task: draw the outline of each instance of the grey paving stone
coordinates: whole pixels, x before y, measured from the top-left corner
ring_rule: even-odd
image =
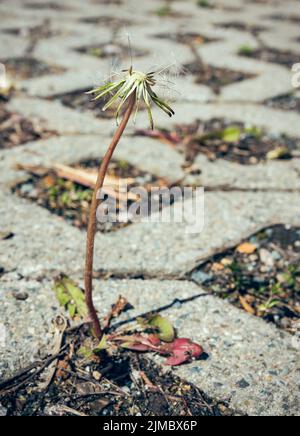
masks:
[[[199,168],[202,173],[198,176],[187,176],[184,180],[184,184],[195,183],[198,185],[213,188],[255,190],[271,190],[275,191],[280,190],[300,190],[300,161],[298,158],[290,161],[270,161],[253,166],[241,165],[220,159],[216,162],[210,162],[204,155],[198,155],[194,164],[195,168]]]
[[[80,113],[66,107],[59,102],[55,101],[48,101],[36,98],[14,97],[7,105],[8,110],[18,112],[26,117],[40,119],[44,121],[44,126],[51,130],[58,132],[60,134],[83,134],[107,132],[107,126],[112,124],[104,120],[96,120],[93,116],[86,113]]]
[[[300,208],[298,200],[299,193],[264,193],[234,192],[230,193],[210,192],[205,194],[205,223],[203,231],[199,233],[190,233],[194,226],[190,219],[194,201],[185,200],[185,222],[181,223],[172,222],[137,223],[113,233],[97,235],[96,244],[95,270],[102,270],[120,274],[143,274],[147,276],[182,276],[202,260],[216,252],[236,244],[244,237],[269,224],[282,223],[300,225]],[[24,276],[38,277],[48,271],[61,271],[77,272],[82,270],[85,241],[85,234],[67,224],[60,218],[40,207],[17,197],[1,193],[1,206],[2,228],[15,234],[14,238],[0,242],[0,264],[8,270],[16,269]],[[177,202],[170,210],[182,210],[182,204]],[[199,210],[202,202],[198,201]],[[169,213],[165,207],[164,213]],[[109,252],[110,256],[105,255]]]
[[[279,67],[280,68],[274,68],[266,73],[262,74],[255,78],[243,81],[242,82],[229,85],[223,88],[221,92],[221,99],[225,101],[261,102],[269,98],[276,96],[290,93],[293,89],[291,85],[291,74],[289,71]],[[273,76],[273,80],[270,80],[270,76]]]
[[[15,57],[19,57],[23,56],[27,47],[27,45],[26,41],[20,39],[14,36],[4,34],[4,36],[2,33],[0,41],[1,59],[6,59]]]
[[[100,165],[101,159],[104,155],[111,140],[111,137],[99,135],[79,135],[77,136],[66,136],[54,137],[47,140],[36,141],[16,148],[0,152],[0,166],[2,173],[0,183],[9,186],[22,177],[27,177],[26,172],[15,169],[17,164],[50,165],[54,162],[58,162],[68,164],[76,164],[84,160],[93,159],[98,160]],[[139,169],[164,178],[171,183],[172,183],[184,178],[184,173],[181,167],[184,161],[183,156],[172,148],[161,143],[145,137],[133,137],[125,136],[121,140],[113,156],[117,160],[125,160]]]
[[[196,119],[208,120],[212,118],[223,118],[229,120],[242,122],[266,128],[270,133],[277,134],[286,134],[292,137],[300,138],[300,116],[297,112],[277,110],[263,106],[254,104],[238,103],[232,104],[219,101],[218,103],[201,104],[189,103],[178,103],[176,106],[176,115],[170,122],[191,123]],[[164,115],[157,112],[156,123],[158,127],[163,127],[166,122]],[[137,127],[145,126],[146,118],[144,114],[140,114],[137,125]]]

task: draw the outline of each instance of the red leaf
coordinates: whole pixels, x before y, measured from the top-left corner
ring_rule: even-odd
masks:
[[[197,344],[192,342],[189,338],[179,338],[174,340],[172,344],[172,352],[170,357],[166,360],[165,365],[176,366],[189,361],[193,358],[199,358],[203,352],[203,350],[201,346]]]
[[[121,346],[131,350],[142,352],[152,351],[160,354],[170,356],[165,360],[165,365],[176,366],[190,361],[194,358],[199,358],[203,352],[202,346],[192,342],[189,338],[178,338],[170,343],[163,343],[155,334],[148,335],[136,334],[134,335],[130,335],[114,337],[113,340],[121,342]]]
[[[159,346],[161,343],[160,339],[154,334],[152,334],[148,336],[148,339],[152,345],[157,346]]]
[[[137,351],[153,351],[160,352],[160,348],[161,342],[159,338],[156,337],[158,336],[153,335],[143,336],[145,335],[135,334],[137,335],[119,337],[114,339],[123,342],[122,346],[129,349]]]
[[[124,343],[123,346],[124,347],[130,350],[144,352],[146,352],[150,350],[149,346],[141,344],[142,343]]]

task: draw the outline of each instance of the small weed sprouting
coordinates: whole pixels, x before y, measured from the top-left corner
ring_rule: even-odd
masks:
[[[212,6],[211,2],[208,0],[198,0],[197,3],[198,7],[205,8],[211,8]]]
[[[171,8],[168,6],[164,6],[156,10],[156,15],[160,17],[165,17],[170,15],[171,13]]]
[[[253,47],[246,45],[244,45],[240,47],[238,53],[240,55],[250,57],[252,56],[254,52],[254,48],[251,48]]]

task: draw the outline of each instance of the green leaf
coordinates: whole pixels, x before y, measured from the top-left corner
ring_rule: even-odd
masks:
[[[210,2],[207,0],[198,0],[197,3],[198,6],[204,8],[210,8],[211,6]]]
[[[228,143],[237,142],[239,141],[242,133],[242,130],[238,127],[236,127],[232,126],[234,127],[229,127],[224,129],[221,133],[221,139]]]
[[[93,349],[94,354],[95,353],[98,353],[109,348],[108,346],[107,339],[106,335],[103,335],[103,336],[97,347]]]
[[[272,300],[262,304],[258,307],[259,310],[264,312],[270,310],[274,307],[282,305],[280,304],[282,303],[278,300]]]
[[[84,347],[82,347],[78,350],[78,354],[83,357],[89,359],[93,356],[93,352],[89,349],[88,348],[83,346]]]
[[[88,313],[87,307],[85,303],[85,296],[84,291],[77,286],[76,283],[66,276],[60,276],[55,282],[53,289],[59,302],[61,306],[65,307],[69,312],[71,318],[78,316],[82,318],[86,317]]]
[[[291,157],[291,154],[288,148],[286,147],[279,147],[267,153],[267,159],[270,160],[282,159]]]
[[[171,8],[168,6],[164,6],[160,7],[160,8],[156,10],[156,14],[160,17],[165,17],[171,14]]]
[[[93,56],[98,57],[102,57],[103,53],[103,50],[100,48],[91,48],[88,53]]]
[[[157,314],[148,321],[148,325],[155,328],[158,332],[158,336],[162,341],[167,342],[171,342],[174,340],[175,334],[174,328],[168,319],[158,315]]]
[[[76,308],[75,304],[69,303],[68,306],[69,313],[71,318],[74,318],[76,314]]]
[[[242,45],[244,46],[241,46],[239,50],[239,54],[245,56],[250,56],[250,57],[252,56],[254,52],[254,48],[251,48],[253,47],[246,45]]]
[[[65,293],[65,290],[63,286],[59,285],[58,285],[54,288],[56,295],[56,296],[61,306],[66,307],[69,302],[71,301],[71,297]]]
[[[262,136],[263,130],[258,127],[247,127],[249,128],[245,128],[244,132],[248,135],[250,135],[256,138],[260,138]]]

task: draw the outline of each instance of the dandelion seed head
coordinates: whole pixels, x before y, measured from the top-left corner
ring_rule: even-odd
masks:
[[[174,113],[173,109],[162,99],[157,95],[153,89],[157,82],[155,78],[156,71],[146,73],[135,70],[131,67],[123,72],[123,74],[114,81],[107,82],[103,85],[88,92],[90,94],[94,94],[94,100],[98,100],[109,95],[110,98],[103,108],[103,112],[118,101],[119,103],[116,113],[117,122],[120,113],[125,103],[131,95],[135,94],[135,112],[134,121],[142,102],[147,110],[151,128],[154,129],[154,124],[152,112],[151,103],[155,105],[171,117]],[[161,70],[158,74],[162,72]]]

